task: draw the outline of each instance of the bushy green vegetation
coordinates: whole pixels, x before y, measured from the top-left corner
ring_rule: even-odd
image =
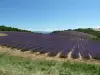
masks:
[[[86,28],[82,29],[84,28],[81,28],[77,29],[72,29],[74,30],[71,29],[59,31],[54,31],[50,34],[55,33],[57,33],[67,31],[74,31],[83,32],[89,34],[90,34],[97,37],[98,38],[93,38],[90,40],[99,40],[100,42],[100,31],[96,31],[91,28]]]
[[[0,53],[0,75],[100,75],[100,65],[86,64],[80,63],[76,63],[61,61],[63,62],[59,61],[60,62],[47,60],[40,59],[42,60],[35,59],[33,60],[29,59],[16,56],[12,56],[7,54],[8,53]]]
[[[96,31],[91,28],[84,29],[80,28],[78,29],[73,30],[76,31],[87,33],[98,37],[97,39],[100,39],[100,31]]]
[[[12,27],[8,27],[3,25],[0,26],[0,31],[11,31],[24,32],[30,32],[32,31],[24,30]]]

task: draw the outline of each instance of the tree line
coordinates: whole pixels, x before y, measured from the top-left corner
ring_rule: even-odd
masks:
[[[8,27],[3,25],[0,26],[0,31],[11,31],[24,32],[30,32],[32,31],[24,30],[12,27]]]

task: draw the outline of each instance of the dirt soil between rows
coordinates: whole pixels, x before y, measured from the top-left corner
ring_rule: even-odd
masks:
[[[8,36],[8,34],[0,33],[0,36]]]
[[[29,51],[23,52],[19,50],[15,49],[13,49],[5,47],[0,46],[0,53],[6,53],[12,56],[17,56],[26,58],[34,60],[34,59],[37,60],[35,59],[40,60],[50,60],[63,61],[69,61],[73,63],[75,62],[76,63],[80,63],[93,64],[100,64],[100,60],[90,59],[92,60],[86,60],[74,59],[70,58],[70,59],[65,58],[61,58],[54,56],[56,57],[50,57],[44,54],[38,54],[38,51],[37,53],[33,53]]]

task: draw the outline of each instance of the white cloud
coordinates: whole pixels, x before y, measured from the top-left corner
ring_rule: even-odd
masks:
[[[98,25],[94,25],[88,26],[87,24],[87,27],[83,26],[76,26],[76,28],[98,28],[96,29],[100,28],[100,26]]]
[[[21,29],[26,30],[33,31],[33,29],[31,28],[23,28]]]
[[[28,28],[27,30],[32,31],[33,29],[32,28]]]
[[[50,31],[61,30],[65,30],[65,28],[57,28],[47,29],[48,28],[41,30],[43,31]]]
[[[91,28],[96,28],[96,29],[100,28],[100,26],[98,26],[95,25]]]
[[[100,26],[95,27],[98,28],[100,28]]]
[[[66,30],[68,28],[43,28],[45,29],[41,28],[36,29],[32,28],[23,28],[24,30],[35,31],[49,31],[49,32],[57,30]],[[75,26],[74,29],[81,28],[100,28],[99,24],[98,26],[94,25],[95,26],[92,25],[91,27],[87,27],[83,26],[79,25],[81,26]],[[70,29],[70,28],[69,27],[69,29]]]

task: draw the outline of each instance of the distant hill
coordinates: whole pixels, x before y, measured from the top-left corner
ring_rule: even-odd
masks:
[[[86,29],[78,28],[80,29],[76,29],[73,31],[77,31],[86,33],[96,36],[100,39],[100,31],[97,31],[92,28],[88,28]]]
[[[3,25],[0,26],[0,31],[11,31],[24,32],[30,32],[32,31],[24,30],[12,27],[8,27]]]
[[[91,28],[87,28],[83,29],[84,28],[80,28],[72,30],[71,29],[60,31],[54,31],[50,34],[57,33],[59,33],[67,31],[74,31],[83,32],[89,34],[90,34],[97,37],[98,38],[92,38],[95,40],[100,40],[100,31],[97,31]]]
[[[34,33],[38,33],[47,34],[52,33],[48,31],[33,31]]]
[[[100,28],[97,29],[93,28],[88,28],[82,29],[84,28],[77,28],[79,29],[75,29],[73,30],[71,29],[60,31],[47,32],[41,31],[34,31],[32,32],[36,33],[49,34],[50,32],[50,34],[62,32],[69,31],[74,31],[83,32],[89,34],[90,34],[97,37],[96,39],[98,40],[99,39],[100,41]],[[0,26],[0,31],[10,31],[23,32],[31,32],[33,31],[24,30],[12,27],[8,27],[3,25]]]
[[[93,28],[93,30],[98,31],[100,31],[100,28]]]

